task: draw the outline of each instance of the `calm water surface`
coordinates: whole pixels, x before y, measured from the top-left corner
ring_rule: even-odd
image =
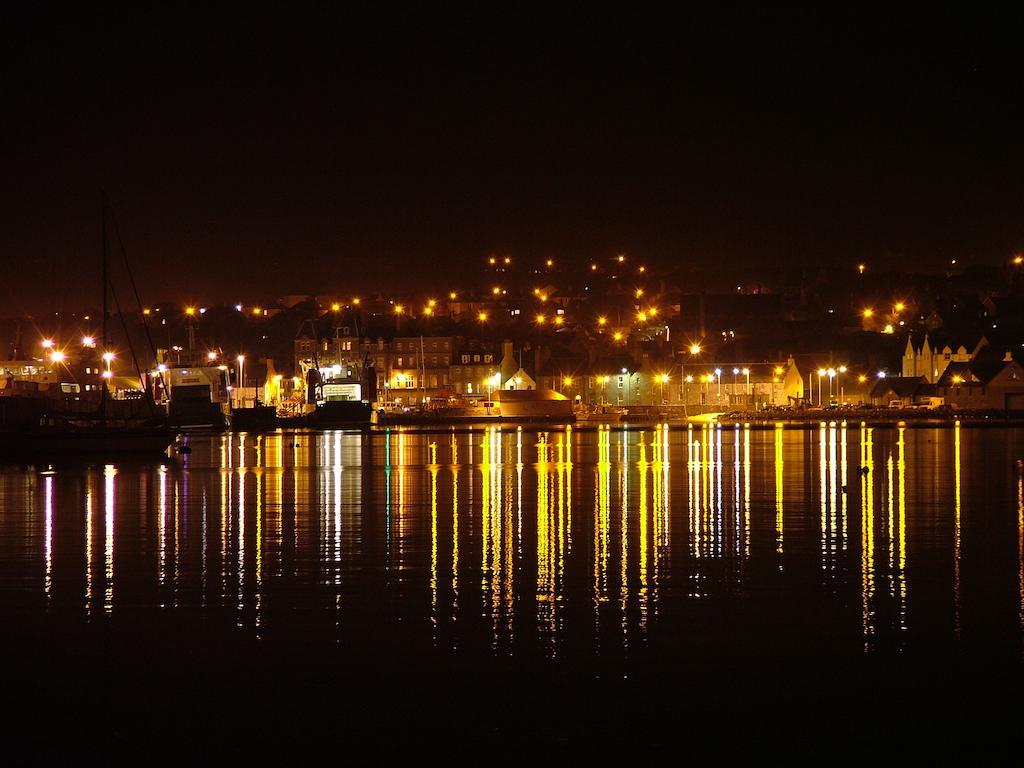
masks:
[[[230,724],[232,732],[260,729],[241,710],[292,712],[291,724],[373,724],[421,719],[415,739],[437,733],[565,743],[602,731],[624,745],[642,724],[660,723],[650,740],[667,745],[681,718],[696,717],[702,732],[731,732],[736,718],[753,734],[762,706],[782,719],[762,727],[770,735],[796,717],[827,718],[816,709],[834,705],[845,729],[869,699],[916,692],[933,717],[954,716],[954,697],[983,696],[999,681],[1019,681],[1024,643],[1024,486],[1013,462],[1024,455],[1024,432],[1011,429],[870,429],[838,426],[807,430],[694,429],[411,432],[230,434],[191,437],[192,453],[169,461],[0,467],[0,607],[5,655],[16,670],[8,692],[60,717],[58,732],[124,741],[174,728],[178,744],[217,738],[191,718]],[[93,717],[98,708],[120,713],[109,730]],[[1012,699],[1000,712],[1012,720],[1021,712]],[[28,717],[16,727],[38,733],[39,721]],[[287,731],[269,739],[288,746]]]

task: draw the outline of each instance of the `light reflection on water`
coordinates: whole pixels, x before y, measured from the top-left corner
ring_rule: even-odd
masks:
[[[865,652],[961,642],[968,635],[1019,645],[1024,627],[1024,482],[1013,467],[1024,439],[1017,430],[877,428],[831,423],[807,430],[733,428],[550,430],[493,427],[477,432],[286,433],[192,437],[193,453],[173,462],[18,468],[0,470],[0,611],[101,621],[159,611],[197,612],[259,636],[300,631],[341,642],[394,643],[458,653],[537,654],[556,659],[572,654],[627,655],[649,643],[682,648],[698,633],[704,642],[733,633],[738,615],[759,615],[752,628],[768,637],[794,619],[833,644],[855,644]]]

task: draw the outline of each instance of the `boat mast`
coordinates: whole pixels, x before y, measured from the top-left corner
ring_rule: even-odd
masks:
[[[101,221],[102,243],[102,319],[101,349],[104,354],[108,349],[108,264],[107,260],[108,242],[106,214],[105,192],[101,190]]]

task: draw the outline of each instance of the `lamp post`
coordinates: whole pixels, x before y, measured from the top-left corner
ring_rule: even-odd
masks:
[[[844,396],[844,392],[841,381],[840,375],[846,372],[847,370],[846,366],[840,366],[837,370],[837,387],[839,391],[839,396],[840,404],[844,404],[845,400]]]
[[[244,392],[243,390],[245,385],[244,372],[244,368],[245,356],[240,354],[236,359],[238,363],[238,373],[239,407],[244,406]]]
[[[818,382],[818,405],[821,406],[822,404],[822,385],[821,380],[826,374],[825,368],[820,368],[817,370]]]
[[[722,372],[720,368],[716,368],[714,371],[714,375],[717,381],[717,400],[720,405],[721,398],[721,376]]]
[[[751,395],[750,386],[750,370],[748,367],[744,367],[741,372],[745,377],[745,399],[749,400]]]

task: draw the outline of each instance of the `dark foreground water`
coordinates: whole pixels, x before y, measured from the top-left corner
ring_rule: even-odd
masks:
[[[582,749],[721,758],[782,751],[831,758],[854,752],[883,757],[963,750],[977,758],[1014,743],[1024,708],[1024,487],[1014,461],[1024,455],[1024,432],[1010,429],[873,429],[833,427],[805,430],[515,430],[192,436],[192,453],[169,461],[0,465],[0,611],[5,743],[46,753],[125,752],[138,758],[250,753],[289,757],[326,748],[337,761],[414,749],[425,759],[444,760],[476,746],[562,757]]]

